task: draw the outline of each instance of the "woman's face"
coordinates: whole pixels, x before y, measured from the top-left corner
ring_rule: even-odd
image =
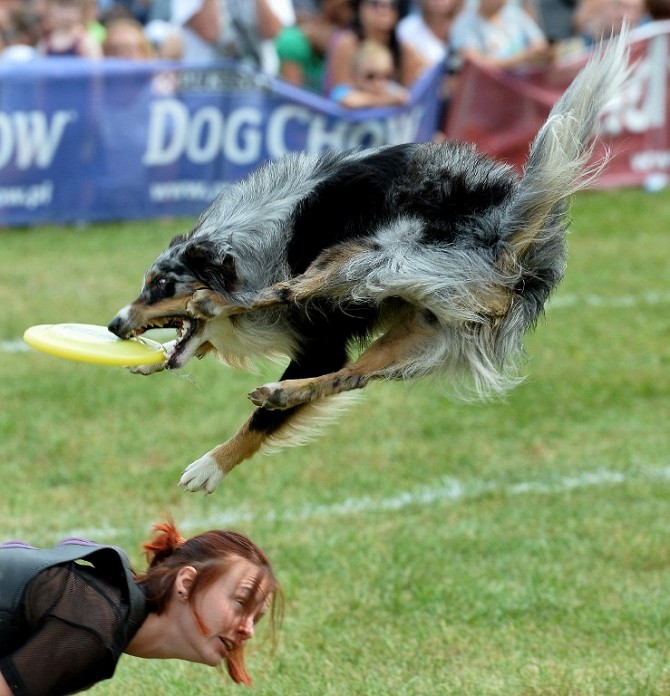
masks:
[[[197,656],[197,661],[213,666],[219,665],[223,659],[229,657],[235,648],[243,646],[254,634],[255,625],[268,609],[270,598],[267,579],[258,588],[257,581],[259,571],[258,567],[245,559],[240,558],[221,576],[198,594],[194,601],[193,607],[203,625],[202,630],[198,625],[196,618],[191,611],[192,621],[184,638],[189,641]]]
[[[359,14],[361,25],[364,29],[392,30],[395,27],[399,19],[399,13],[397,0],[362,0],[359,10]]]

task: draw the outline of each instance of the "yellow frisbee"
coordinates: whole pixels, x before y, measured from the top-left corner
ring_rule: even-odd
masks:
[[[63,358],[96,364],[129,367],[146,365],[162,362],[165,358],[165,348],[161,343],[142,337],[137,337],[126,340],[120,339],[103,326],[77,323],[62,323],[60,324],[43,324],[30,327],[24,332],[23,339],[30,346],[44,352]]]

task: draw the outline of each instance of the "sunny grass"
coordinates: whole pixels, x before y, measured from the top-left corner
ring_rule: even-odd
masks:
[[[3,473],[2,535],[47,544],[74,530],[100,530],[101,538],[129,549],[136,564],[143,565],[139,545],[153,522],[167,513],[191,525],[239,510],[240,525],[271,553],[286,592],[286,618],[275,657],[262,637],[250,660],[257,695],[432,695],[652,696],[669,693],[668,652],[670,623],[668,483],[661,474],[668,466],[667,415],[670,411],[670,323],[667,306],[639,303],[632,307],[552,306],[528,340],[527,380],[503,403],[452,405],[436,384],[372,384],[346,416],[312,445],[243,463],[212,496],[186,495],[175,485],[184,466],[232,432],[251,410],[245,394],[263,381],[276,378],[277,367],[262,365],[260,376],[236,372],[208,360],[189,364],[186,373],[139,377],[114,369],[80,365],[33,352],[3,354],[0,363],[0,451]],[[174,235],[188,230],[191,220],[0,232],[2,325],[0,340],[16,340],[28,324],[59,321],[105,322],[136,293],[146,266]],[[666,292],[670,261],[670,194],[617,191],[580,194],[575,205],[567,277],[556,296],[612,298]],[[123,658],[113,681],[95,687],[93,694],[229,694],[238,690],[213,670],[195,665]],[[482,492],[465,498],[346,514],[291,516],[293,511],[364,499],[378,501],[443,483],[446,477]],[[559,482],[603,471],[621,473],[621,482],[569,488]],[[510,493],[525,482],[545,483],[547,492]]]

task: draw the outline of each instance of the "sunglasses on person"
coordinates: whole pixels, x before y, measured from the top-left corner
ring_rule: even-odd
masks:
[[[390,80],[392,76],[391,73],[387,72],[374,71],[370,70],[363,73],[362,76],[365,81],[375,81],[377,80],[386,81]]]

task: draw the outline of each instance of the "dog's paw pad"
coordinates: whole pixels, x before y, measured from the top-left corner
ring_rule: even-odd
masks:
[[[288,394],[287,390],[282,388],[279,383],[268,383],[252,391],[249,395],[249,399],[257,406],[269,409],[279,409],[286,408],[288,404]]]
[[[189,492],[203,491],[208,494],[212,493],[221,482],[225,475],[216,462],[209,453],[195,461],[187,467],[180,478],[179,485],[183,486]]]

